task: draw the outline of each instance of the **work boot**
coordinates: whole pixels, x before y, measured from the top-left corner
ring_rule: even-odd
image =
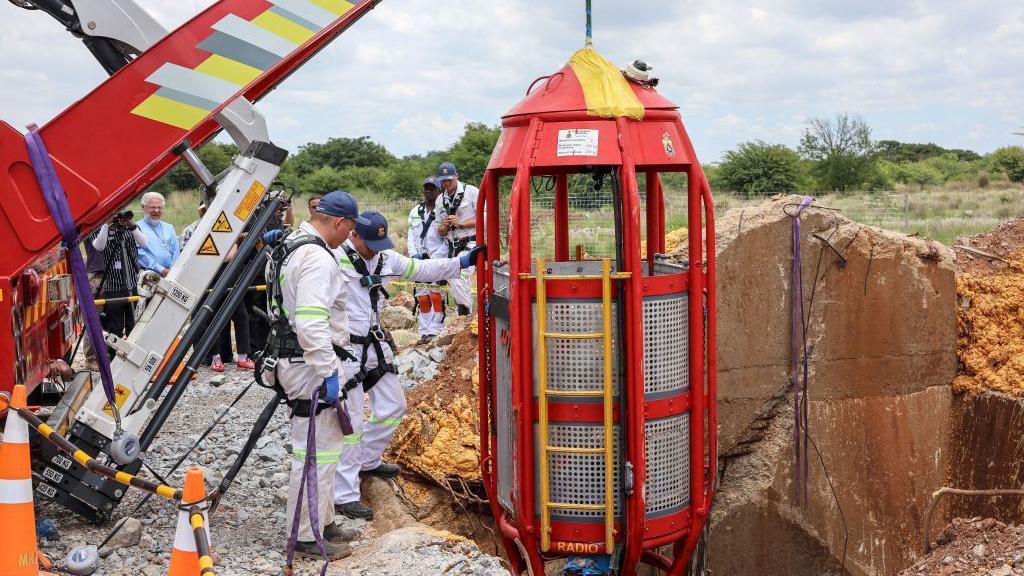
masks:
[[[360,476],[374,476],[386,479],[397,478],[401,472],[401,469],[398,465],[384,462],[372,469],[360,471]]]
[[[348,543],[343,542],[339,543],[332,542],[326,539],[322,541],[328,562],[341,559],[351,555],[351,549]],[[296,544],[296,553],[302,557],[314,559],[322,559],[320,549],[315,541],[298,541]]]
[[[418,342],[419,345],[427,344],[431,342],[434,338],[434,335],[424,334],[426,335],[422,335]]]
[[[337,522],[333,522],[325,527],[323,535],[324,539],[336,543],[341,543],[354,541],[358,539],[361,534],[359,530],[349,527],[342,527]]]
[[[457,306],[458,316],[466,316],[470,315],[470,309],[468,306],[462,305],[461,304]]]
[[[349,518],[356,519],[372,520],[374,515],[372,510],[364,506],[360,502],[356,501],[347,503],[335,505],[335,511]]]

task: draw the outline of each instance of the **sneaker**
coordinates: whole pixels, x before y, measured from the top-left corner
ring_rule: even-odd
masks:
[[[359,501],[340,504],[335,504],[335,511],[349,518],[356,519],[372,520],[374,515],[372,510],[362,505]]]
[[[343,542],[339,543],[332,542],[328,540],[324,540],[323,545],[328,561],[334,561],[351,555],[351,549],[348,543]],[[322,559],[320,549],[315,541],[298,541],[296,544],[296,553],[302,557],[314,559]]]
[[[400,475],[401,469],[398,465],[384,462],[383,462],[375,468],[367,470],[360,470],[360,476],[374,476],[387,479],[394,478]]]
[[[225,372],[225,366],[222,360],[218,359],[214,359],[211,364],[211,370],[215,372]]]
[[[434,335],[430,335],[426,334],[421,336],[417,343],[417,344],[421,345],[430,343],[435,337]]]
[[[245,370],[250,371],[255,369],[255,362],[251,359],[248,358],[244,359],[239,359],[236,363],[236,369],[241,370]]]
[[[323,533],[323,539],[336,543],[350,542],[359,539],[361,532],[354,528],[340,526],[337,522],[333,522],[326,526]]]

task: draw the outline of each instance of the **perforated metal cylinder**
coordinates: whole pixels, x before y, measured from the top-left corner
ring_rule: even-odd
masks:
[[[685,395],[689,389],[689,354],[688,293],[683,291],[643,296],[645,401],[653,401]],[[688,411],[645,422],[647,478],[645,488],[647,517],[656,518],[683,510],[690,503],[690,427]],[[563,391],[603,391],[603,346],[600,340],[548,338],[548,390]],[[597,505],[604,504],[604,454],[574,454],[551,452],[548,456],[551,502]],[[511,375],[506,342],[496,344],[496,426],[498,434],[498,501],[507,511],[513,510],[508,494],[519,494],[515,481],[515,422],[511,409]],[[602,307],[600,298],[567,298],[549,292],[545,311],[549,333],[594,333],[602,331]],[[552,418],[549,424],[549,441],[552,446],[595,449],[603,446],[603,424],[599,421],[558,421]],[[601,262],[549,262],[548,274],[586,276],[583,282],[598,282]],[[595,523],[604,522],[603,510],[572,510],[552,508],[552,521]],[[623,498],[619,425],[613,425],[614,455],[615,517],[620,518]],[[601,397],[572,398],[552,396],[549,406],[601,404]],[[495,294],[506,299],[509,294],[508,271],[496,267]],[[618,367],[620,347],[616,306],[612,305],[613,367]],[[670,264],[656,264],[656,275],[678,274],[686,269]],[[617,368],[612,376],[616,414],[621,386]],[[538,397],[538,362],[533,359],[533,396]],[[508,330],[508,320],[496,319],[496,333]],[[534,331],[538,312],[533,304]],[[531,463],[536,475],[540,466]],[[539,445],[535,445],[535,454],[540,454]],[[539,437],[534,423],[535,439]]]

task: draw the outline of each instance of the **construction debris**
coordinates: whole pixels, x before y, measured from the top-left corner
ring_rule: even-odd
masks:
[[[900,576],[937,576],[970,575],[1006,576],[1024,574],[1024,526],[1011,526],[990,518],[986,519],[977,518],[963,519],[957,518],[935,538],[936,547],[924,558],[912,566],[900,572]]]

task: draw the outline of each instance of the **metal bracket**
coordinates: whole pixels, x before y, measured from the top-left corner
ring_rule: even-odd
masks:
[[[108,345],[115,349],[117,353],[136,366],[142,367],[147,357],[147,352],[142,348],[133,342],[129,341],[114,334],[104,333],[105,340]]]
[[[170,300],[178,304],[186,310],[191,312],[195,307],[198,301],[196,295],[176,282],[162,277],[157,286],[158,291],[163,293]]]

